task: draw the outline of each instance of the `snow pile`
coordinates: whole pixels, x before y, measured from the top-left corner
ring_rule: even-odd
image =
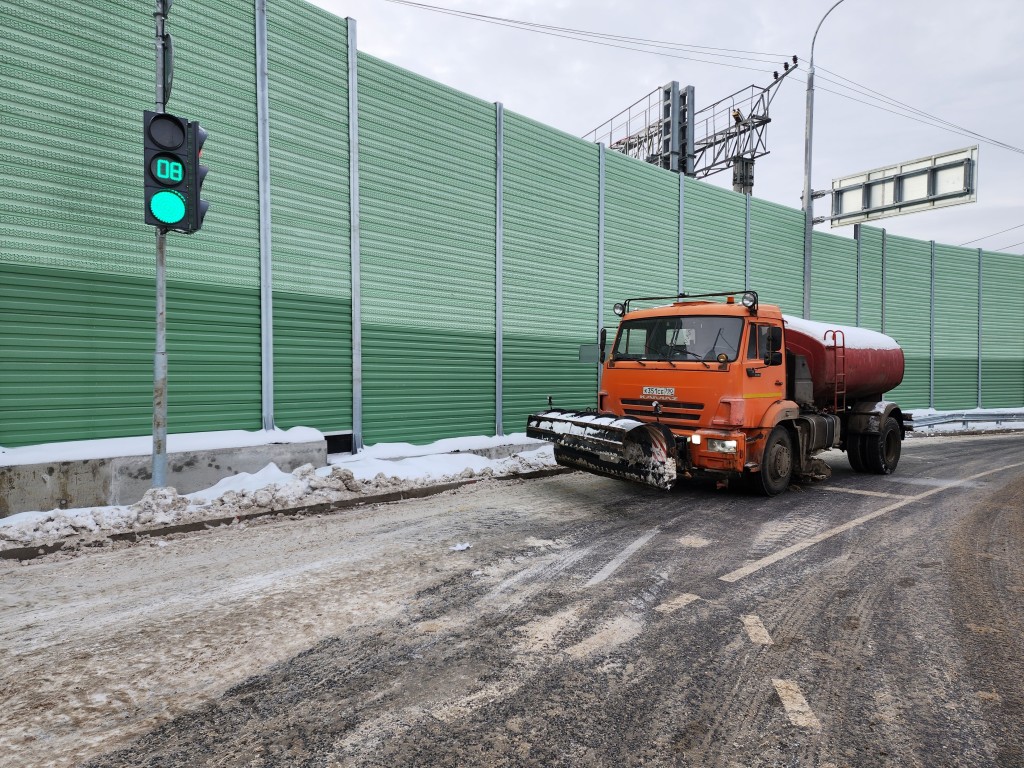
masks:
[[[329,457],[330,466],[317,468],[307,464],[288,474],[271,463],[257,473],[241,473],[225,479],[210,488],[181,496],[173,488],[151,489],[136,504],[20,513],[0,520],[0,549],[48,544],[67,538],[94,540],[118,533],[145,531],[169,526],[242,517],[250,515],[312,506],[383,493],[482,477],[509,476],[554,466],[552,446],[544,444],[539,449],[521,452],[500,460],[490,460],[474,454],[423,455],[405,459],[390,461],[361,453],[355,456],[337,455]],[[375,447],[377,453],[386,454],[393,449]]]
[[[5,449],[0,445],[0,466],[73,461],[150,455],[153,449],[153,439],[150,435],[134,437],[84,440],[36,445]],[[271,444],[281,444],[323,441],[323,434],[316,429],[305,427],[294,427],[287,430],[258,430],[254,431],[236,430],[174,434],[167,435],[167,453],[209,451],[230,448],[247,447]]]

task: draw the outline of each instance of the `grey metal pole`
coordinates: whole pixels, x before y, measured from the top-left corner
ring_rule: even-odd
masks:
[[[361,341],[361,282],[359,181],[358,82],[358,55],[355,19],[347,18],[348,88],[349,158],[350,226],[352,361],[352,452],[357,453],[363,446],[362,346]]]
[[[929,319],[930,327],[929,368],[929,407],[935,409],[935,401],[935,307],[935,242],[933,239],[930,243],[930,315]]]
[[[881,274],[880,278],[881,284],[881,308],[880,329],[883,334],[886,330],[886,315],[887,281],[886,277],[887,237],[887,232],[883,227],[882,231],[881,266]]]
[[[495,402],[496,406],[495,435],[504,435],[503,426],[503,231],[503,155],[504,133],[504,112],[502,103],[495,103],[496,136],[496,185],[495,270]]]
[[[166,338],[166,230],[158,225],[156,229],[155,289],[156,295],[156,338],[155,343],[152,435],[153,439],[152,462],[152,488],[166,487],[167,453],[167,361]],[[165,0],[156,0],[154,15],[155,20],[156,80],[155,112],[164,113],[166,104],[165,87]]]
[[[152,487],[161,488],[166,487],[167,451],[167,367],[166,332],[166,233],[158,227],[156,237],[156,339],[154,365]]]
[[[854,238],[856,242],[856,276],[855,299],[855,325],[859,327],[861,323],[861,292],[862,270],[862,238],[861,224],[854,224]]]
[[[978,345],[978,359],[977,382],[978,393],[977,400],[977,408],[982,409],[982,370],[983,348],[983,251],[980,247],[977,252],[978,256],[978,335],[977,343]]]
[[[813,138],[814,64],[814,47],[817,35],[825,19],[843,0],[838,0],[825,14],[819,22],[813,37],[807,77],[805,128],[805,158],[803,204],[805,222],[804,241],[804,274],[803,317],[810,318],[811,270],[813,218],[813,193],[811,187],[812,154]]]
[[[598,228],[598,296],[597,331],[599,335],[603,324],[604,299],[605,261],[605,145],[601,142],[598,146],[599,150],[599,190],[598,201],[599,205]],[[597,388],[600,389],[602,378],[602,367],[599,365],[597,376]]]
[[[255,10],[256,22],[256,58],[258,170],[261,325],[261,400],[262,429],[267,430],[275,429],[274,399],[272,256],[269,104],[267,22],[266,0],[256,0]]]
[[[750,288],[751,245],[751,194],[745,194],[745,229],[744,256],[745,260],[744,267],[744,286],[745,290]]]
[[[680,173],[679,178],[678,245],[678,264],[677,287],[677,293],[683,293],[684,287],[684,239],[685,235],[684,222],[685,176]]]

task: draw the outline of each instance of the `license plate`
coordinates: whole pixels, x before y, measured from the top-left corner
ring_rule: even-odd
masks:
[[[645,396],[668,397],[675,397],[675,387],[649,387],[643,387],[642,394]]]

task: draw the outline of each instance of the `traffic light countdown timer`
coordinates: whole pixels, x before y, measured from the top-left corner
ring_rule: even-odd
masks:
[[[191,233],[201,229],[209,203],[201,198],[201,190],[208,168],[198,162],[208,133],[197,123],[171,114],[146,111],[144,115],[145,205],[145,223],[184,233]]]

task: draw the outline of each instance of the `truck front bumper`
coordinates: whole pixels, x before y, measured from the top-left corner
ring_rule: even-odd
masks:
[[[690,463],[694,469],[712,472],[742,473],[746,462],[746,435],[741,432],[730,432],[718,430],[699,430],[688,438],[688,444]]]

